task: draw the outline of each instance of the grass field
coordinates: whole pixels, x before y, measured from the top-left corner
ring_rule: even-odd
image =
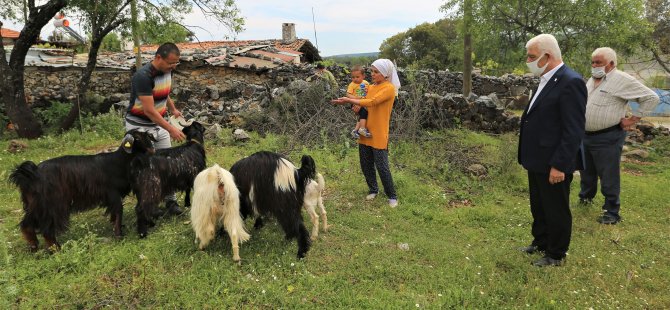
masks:
[[[529,243],[531,218],[524,171],[516,164],[516,136],[489,136],[462,130],[428,133],[415,142],[392,141],[389,154],[400,203],[397,209],[390,209],[383,194],[370,203],[364,200],[367,190],[358,166],[357,150],[352,143],[332,144],[309,148],[293,148],[288,157],[297,162],[302,154],[312,154],[327,183],[325,202],[331,227],[329,232],[321,234],[304,260],[296,260],[296,241],[285,242],[281,230],[272,219],[261,231],[251,230],[252,239],[240,247],[241,266],[232,262],[229,240],[219,238],[204,251],[197,251],[187,215],[160,220],[147,239],[140,240],[135,232],[134,197],[125,200],[125,238],[114,240],[111,226],[100,208],[72,216],[70,229],[58,238],[64,248],[55,254],[28,252],[17,225],[23,213],[18,192],[9,182],[0,182],[0,262],[0,308],[241,308],[352,308],[395,309],[426,308],[493,309],[516,308],[547,309],[670,309],[670,229],[670,159],[670,139],[658,139],[651,146],[653,155],[644,161],[625,162],[623,166],[622,223],[611,227],[596,224],[603,198],[599,196],[590,207],[576,204],[579,177],[573,183],[573,239],[565,267],[537,268],[529,263],[540,256],[527,256],[516,249]],[[119,120],[102,117],[87,124],[84,136],[74,132],[27,142],[28,149],[15,155],[6,151],[9,141],[0,141],[0,177],[5,181],[13,166],[25,160],[39,161],[66,154],[91,154],[115,145],[122,132]],[[207,142],[208,164],[218,163],[228,169],[235,161],[258,150],[287,151],[289,144],[284,136],[254,137],[245,145],[224,137]],[[472,163],[482,163],[489,171],[485,178],[471,177],[463,168]],[[251,219],[246,224],[252,230]]]

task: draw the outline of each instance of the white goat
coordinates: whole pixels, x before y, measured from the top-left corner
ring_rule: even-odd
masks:
[[[233,261],[240,261],[239,250],[239,245],[247,240],[251,237],[246,231],[240,213],[239,191],[230,172],[215,164],[215,165],[200,172],[196,177],[194,183],[194,189],[191,211],[191,223],[196,235],[195,243],[199,243],[199,250],[204,249],[215,236],[217,224],[221,223],[228,234],[230,238],[233,252]]]
[[[316,180],[311,180],[306,187],[303,206],[309,215],[313,226],[312,231],[310,236],[311,240],[317,240],[319,229],[319,216],[315,211],[315,206],[319,207],[323,225],[323,231],[327,232],[328,228],[326,211],[323,202],[323,193],[325,186],[325,182],[323,176],[319,173],[317,173]]]

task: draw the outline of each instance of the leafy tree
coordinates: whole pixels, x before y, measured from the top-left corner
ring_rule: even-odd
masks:
[[[644,3],[639,0],[557,0],[553,1],[533,0],[472,0],[472,29],[474,53],[479,56],[478,62],[483,63],[492,60],[499,65],[499,72],[509,72],[515,69],[525,68],[525,43],[534,36],[543,33],[553,34],[559,42],[565,63],[583,72],[588,71],[590,55],[595,48],[608,45],[623,55],[632,53],[650,33],[651,29],[648,22],[641,18],[644,14]],[[460,18],[462,14],[462,0],[447,0],[441,9],[451,18]]]
[[[77,85],[77,102],[73,104],[68,114],[63,120],[61,124],[61,129],[66,130],[71,128],[80,112],[80,105],[87,105],[86,94],[89,88],[90,78],[95,68],[97,61],[97,55],[105,37],[122,24],[128,21],[126,12],[131,0],[70,0],[70,11],[80,12],[82,17],[81,20],[87,32],[91,33],[90,38],[87,64],[81,75]]]
[[[654,60],[658,62],[667,73],[670,73],[670,59],[666,56],[670,54],[670,26],[670,0],[647,0],[646,6],[646,15],[648,22],[652,25],[653,29],[649,42],[645,44],[652,55]]]
[[[105,51],[118,52],[122,51],[122,43],[118,36],[115,32],[111,32],[104,37],[101,44],[100,49],[101,50]]]
[[[461,57],[456,51],[458,46],[463,46],[458,41],[457,28],[457,21],[450,19],[444,19],[434,23],[424,23],[384,40],[380,47],[380,57],[395,60],[399,66],[403,67],[414,65],[419,68],[426,68],[439,69],[452,68],[458,65]]]
[[[180,43],[193,41],[195,37],[193,32],[176,23],[163,22],[159,19],[154,18],[140,22],[140,27],[143,31],[140,35],[140,39],[143,44],[161,44],[167,42]]]

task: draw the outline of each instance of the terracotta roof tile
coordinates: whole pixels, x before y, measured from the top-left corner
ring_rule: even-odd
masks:
[[[4,38],[17,39],[19,38],[20,32],[6,28],[0,28],[0,32],[2,37]]]

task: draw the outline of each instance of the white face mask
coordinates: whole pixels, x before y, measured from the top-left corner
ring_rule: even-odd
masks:
[[[593,78],[599,79],[604,77],[606,75],[605,66],[601,66],[603,67],[593,67],[592,66],[591,71]]]
[[[540,57],[532,62],[526,63],[531,73],[536,76],[541,76],[545,69],[548,65],[548,60],[547,62],[543,67],[539,67],[538,64],[541,58],[545,56],[543,55]]]

